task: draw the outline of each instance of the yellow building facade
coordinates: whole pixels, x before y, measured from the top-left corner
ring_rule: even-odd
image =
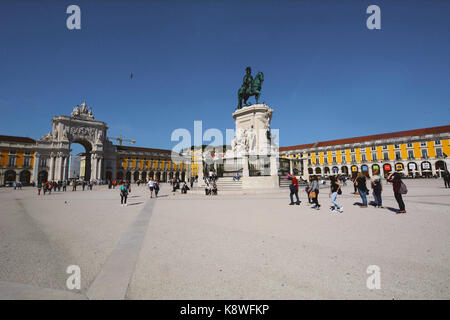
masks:
[[[441,175],[449,166],[450,144],[450,126],[435,127],[369,136],[320,142],[289,147],[280,147],[281,158],[289,162],[291,173],[299,162],[302,166],[301,171],[303,176],[318,175],[323,176],[336,174],[353,175],[360,172],[370,175],[377,171],[384,176],[393,171],[400,172],[407,176],[428,176]]]

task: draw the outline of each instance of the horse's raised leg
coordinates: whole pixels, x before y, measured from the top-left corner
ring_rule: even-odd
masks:
[[[255,96],[256,104],[260,103],[259,102],[259,98],[260,94],[258,93],[256,93]]]

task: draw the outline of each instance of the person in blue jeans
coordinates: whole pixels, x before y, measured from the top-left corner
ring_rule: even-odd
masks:
[[[375,204],[376,207],[381,208],[382,208],[382,197],[381,195],[382,191],[382,187],[381,178],[378,170],[374,170],[373,175],[371,182],[373,193]]]
[[[359,172],[356,179],[355,184],[357,186],[359,194],[362,200],[362,203],[361,208],[367,208],[367,194],[368,190],[366,184],[366,179],[365,175],[361,172]]]
[[[332,212],[343,212],[343,207],[339,205],[339,204],[337,201],[337,197],[338,193],[342,186],[337,180],[335,176],[331,176],[330,179],[330,190],[331,202],[333,203],[333,207]]]

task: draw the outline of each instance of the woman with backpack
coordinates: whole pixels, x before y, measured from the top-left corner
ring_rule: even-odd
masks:
[[[320,204],[318,203],[319,185],[317,176],[312,176],[310,186],[308,190],[309,197],[311,198],[314,204],[315,205],[311,207],[314,209],[320,210]]]
[[[393,172],[389,174],[388,179],[387,177],[388,182],[392,182],[393,186],[394,195],[397,202],[399,206],[399,211],[396,213],[402,214],[406,213],[405,206],[405,205],[402,198],[402,194],[406,194],[407,190],[406,186],[402,181],[400,175],[401,174],[397,172],[393,173]]]
[[[331,197],[331,201],[333,205],[332,213],[333,212],[343,212],[343,207],[338,204],[337,199],[337,195],[342,193],[341,189],[342,185],[338,182],[336,177],[331,175],[330,180],[330,192],[329,196]]]
[[[123,182],[121,187],[119,188],[120,192],[121,202],[121,206],[127,206],[127,195],[128,197],[129,190],[128,186]]]
[[[375,206],[379,208],[383,208],[382,205],[382,196],[381,198],[382,189],[381,178],[379,174],[379,171],[375,169],[373,173],[374,174],[371,181],[371,185],[372,187],[375,205]]]
[[[366,184],[366,179],[365,175],[361,172],[359,172],[355,181],[355,185],[357,186],[359,194],[362,200],[362,203],[361,208],[367,208],[367,196],[368,190]]]

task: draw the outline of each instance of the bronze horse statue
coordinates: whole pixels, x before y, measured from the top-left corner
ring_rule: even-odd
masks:
[[[238,91],[238,105],[237,109],[241,109],[243,105],[242,104],[242,99],[246,106],[248,106],[247,101],[251,96],[255,96],[256,104],[258,104],[259,98],[261,94],[261,92],[262,84],[264,80],[264,76],[263,72],[258,72],[254,79],[251,81],[251,85],[246,88],[245,88],[244,84]]]

